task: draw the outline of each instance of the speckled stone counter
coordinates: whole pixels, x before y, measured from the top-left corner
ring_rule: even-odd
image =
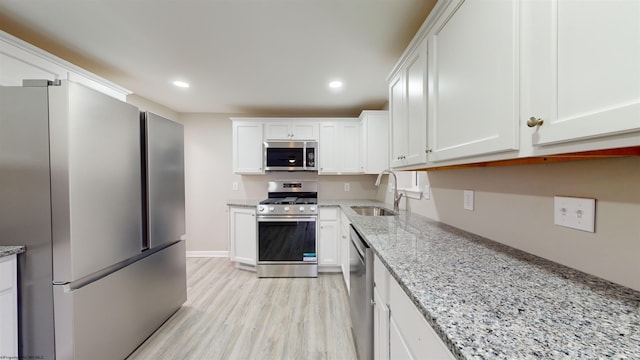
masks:
[[[9,256],[14,254],[18,254],[22,253],[26,250],[25,246],[0,246],[0,258],[2,257]]]
[[[430,324],[458,359],[640,359],[640,292],[586,274],[417,215],[406,212],[390,217],[370,217],[357,215],[349,206],[356,205],[386,205],[370,201],[321,201],[320,206],[339,206],[373,249]]]
[[[256,207],[261,200],[249,199],[230,199],[232,200],[227,200],[227,206],[248,207]]]

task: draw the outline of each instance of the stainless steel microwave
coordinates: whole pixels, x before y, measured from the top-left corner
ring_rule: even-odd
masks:
[[[269,141],[264,143],[264,167],[265,171],[317,171],[317,141]]]

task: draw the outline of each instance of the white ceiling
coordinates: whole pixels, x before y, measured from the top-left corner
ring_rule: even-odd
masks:
[[[318,116],[339,115],[354,116],[364,109],[379,109],[386,103],[387,95],[386,79],[399,57],[434,5],[436,0],[49,0],[0,0],[0,28],[129,89],[138,95],[166,106],[177,112],[204,112]],[[345,85],[338,91],[331,91],[327,84],[332,79],[341,79]],[[190,89],[178,89],[170,83],[177,78],[191,83]]]

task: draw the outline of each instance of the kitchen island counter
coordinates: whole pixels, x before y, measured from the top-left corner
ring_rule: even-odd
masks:
[[[457,359],[590,359],[601,358],[624,359],[640,359],[640,292],[610,282],[415,214],[404,211],[395,216],[382,217],[360,216],[351,209],[353,205],[390,207],[385,204],[373,201],[336,201],[320,201],[320,206],[339,206],[355,227],[360,232],[389,271]]]
[[[26,251],[26,247],[24,246],[0,246],[0,258],[11,255],[18,254],[22,253]]]

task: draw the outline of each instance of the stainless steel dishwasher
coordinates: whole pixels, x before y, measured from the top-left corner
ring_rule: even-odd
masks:
[[[350,314],[352,325],[352,332],[359,360],[369,360],[373,359],[373,289],[374,282],[373,275],[373,252],[360,235],[351,224],[350,233],[350,248],[349,252],[350,260],[350,293],[349,297],[350,307]]]

